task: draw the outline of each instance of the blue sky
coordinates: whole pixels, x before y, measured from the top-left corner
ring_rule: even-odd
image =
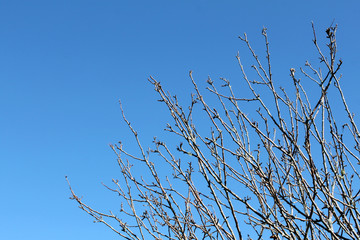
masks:
[[[0,157],[1,161],[0,176],[2,194],[0,200],[0,239],[54,240],[59,239],[115,239],[116,235],[100,224],[93,224],[92,219],[76,207],[75,202],[69,200],[70,195],[64,176],[68,176],[76,192],[84,196],[85,201],[106,210],[106,205],[115,206],[117,198],[104,189],[100,182],[108,183],[119,175],[115,157],[108,145],[121,140],[126,143],[131,137],[121,118],[118,100],[121,99],[128,118],[139,131],[145,146],[150,144],[153,136],[163,135],[165,108],[158,103],[152,87],[147,81],[148,76],[152,75],[171,91],[181,96],[189,95],[191,86],[187,73],[192,70],[197,81],[204,82],[209,74],[212,78],[225,77],[230,79],[241,79],[235,56],[238,50],[246,56],[245,48],[237,37],[245,31],[260,55],[263,51],[262,27],[267,26],[270,40],[274,74],[281,81],[288,77],[290,68],[302,66],[307,59],[316,60],[312,39],[311,20],[315,23],[320,39],[324,39],[324,31],[334,20],[339,25],[338,34],[339,55],[343,60],[343,86],[353,112],[360,113],[359,77],[360,61],[359,1],[207,1],[203,0],[165,1],[73,0],[33,1],[0,0]]]

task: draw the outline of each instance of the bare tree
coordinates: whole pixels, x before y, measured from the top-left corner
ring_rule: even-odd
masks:
[[[360,134],[341,88],[339,70],[343,62],[337,59],[336,25],[326,29],[327,42],[325,52],[320,48],[313,25],[313,41],[319,57],[321,69],[308,62],[300,70],[290,69],[291,88],[277,88],[273,80],[267,31],[263,29],[262,34],[265,40],[266,54],[266,64],[262,63],[250,44],[246,35],[239,37],[245,44],[255,60],[254,70],[256,81],[248,78],[239,55],[236,57],[250,98],[240,98],[236,96],[229,80],[221,78],[221,91],[209,77],[207,90],[218,100],[211,106],[200,91],[190,71],[190,76],[195,93],[191,95],[191,104],[185,108],[161,86],[160,82],[151,77],[149,81],[155,88],[162,103],[166,105],[173,120],[173,124],[167,124],[166,131],[177,136],[165,142],[154,139],[154,147],[147,151],[142,146],[137,132],[126,118],[122,109],[123,117],[135,138],[139,150],[138,154],[126,152],[121,142],[111,147],[117,156],[121,179],[113,179],[114,187],[105,186],[121,198],[121,208],[117,214],[100,212],[85,204],[70,187],[72,197],[80,207],[97,221],[105,224],[124,239],[360,239],[360,214],[358,209],[360,197],[359,168]],[[209,131],[205,132],[195,125],[209,126]],[[175,150],[171,146],[174,139],[180,139]],[[202,110],[194,115],[199,104]],[[334,103],[343,107],[334,109]],[[255,110],[251,116],[249,109]],[[133,170],[141,168],[141,172]]]

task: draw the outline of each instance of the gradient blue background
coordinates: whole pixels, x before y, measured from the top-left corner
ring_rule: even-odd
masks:
[[[312,31],[310,22],[314,21],[321,40],[325,37],[324,31],[334,19],[339,26],[338,33],[339,56],[343,59],[343,87],[353,112],[360,113],[359,75],[360,63],[360,28],[360,1],[224,1],[186,0],[179,1],[63,0],[30,1],[0,0],[0,187],[0,239],[54,240],[59,239],[116,239],[116,235],[100,224],[93,224],[90,217],[76,207],[75,202],[69,200],[70,195],[64,176],[68,175],[75,191],[88,203],[103,210],[119,206],[116,197],[103,188],[101,181],[108,184],[119,175],[115,157],[108,145],[121,140],[125,142],[131,139],[129,132],[122,120],[118,100],[122,100],[128,118],[138,130],[145,146],[150,144],[153,136],[163,135],[165,108],[160,105],[151,85],[147,81],[147,76],[152,75],[168,89],[179,95],[184,96],[190,93],[191,84],[188,78],[188,71],[192,70],[197,81],[204,82],[209,74],[215,79],[221,76],[231,79],[240,79],[241,75],[235,57],[237,51],[244,52],[245,48],[237,37],[246,31],[258,54],[264,53],[261,31],[263,25],[267,27],[271,45],[274,76],[280,79],[288,77],[290,68],[302,66],[307,59],[316,60],[316,51],[312,44]]]

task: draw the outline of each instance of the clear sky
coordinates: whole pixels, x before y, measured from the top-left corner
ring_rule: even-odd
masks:
[[[360,28],[360,1],[241,1],[183,0],[179,1],[71,0],[0,0],[0,187],[0,239],[54,240],[67,239],[115,239],[116,235],[100,224],[93,224],[90,217],[76,207],[75,202],[69,200],[70,194],[64,176],[68,176],[75,190],[86,202],[105,210],[107,205],[118,206],[116,197],[103,188],[101,182],[108,183],[119,175],[115,157],[108,145],[121,140],[126,143],[130,138],[129,132],[122,120],[118,102],[121,98],[128,118],[139,131],[145,146],[150,144],[153,136],[163,134],[165,108],[159,104],[153,88],[147,81],[147,76],[152,75],[171,91],[182,96],[190,93],[189,70],[193,70],[195,79],[203,83],[209,74],[214,79],[222,76],[231,79],[241,79],[235,56],[237,51],[244,52],[245,48],[237,37],[245,31],[260,55],[264,52],[261,30],[266,25],[270,40],[274,74],[281,81],[288,76],[290,67],[299,68],[308,59],[316,60],[312,39],[311,20],[315,23],[321,41],[325,36],[325,30],[333,21],[338,24],[338,54],[343,60],[343,87],[353,112],[360,114],[359,74],[360,64]]]

